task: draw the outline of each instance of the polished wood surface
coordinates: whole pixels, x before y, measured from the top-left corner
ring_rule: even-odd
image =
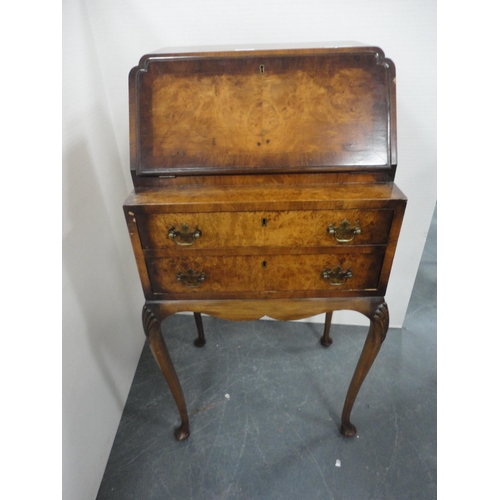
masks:
[[[361,354],[352,379],[347,393],[341,418],[342,422],[341,429],[341,433],[347,437],[355,437],[357,433],[357,429],[350,421],[350,416],[354,403],[362,384],[375,360],[388,331],[389,321],[388,305],[383,300],[369,316],[370,320],[370,328]]]
[[[138,247],[136,257],[141,264],[140,268],[145,294],[148,299],[235,297],[242,292],[246,298],[308,297],[345,294],[352,297],[357,294],[373,296],[385,294],[400,228],[406,199],[394,183],[375,184],[342,183],[333,185],[236,185],[229,189],[218,186],[186,186],[182,188],[141,188],[134,191],[123,206]],[[351,268],[354,276],[341,286],[331,286],[319,278],[323,269],[338,265]],[[340,242],[327,231],[330,225],[337,226],[343,221],[359,225],[360,232],[352,237],[352,241]],[[176,273],[190,270],[206,273],[207,278],[198,289],[186,289],[176,278]],[[179,229],[184,223],[192,233],[198,229],[201,235],[188,246],[180,246],[168,233],[173,228]]]
[[[198,174],[274,172],[278,171],[383,170],[395,165],[395,136],[390,125],[395,119],[395,72],[393,63],[385,57],[381,49],[363,47],[346,52],[320,49],[293,50],[276,53],[260,52],[224,52],[205,54],[157,54],[142,59],[140,65],[130,72],[130,87],[134,108],[131,137],[134,142],[132,160],[138,173],[187,175]]]
[[[179,250],[179,245],[168,235],[171,227],[180,228],[183,223],[193,228],[199,228],[201,234],[192,245],[182,250],[189,250],[213,248],[281,246],[282,247],[305,247],[318,246],[327,247],[366,244],[387,244],[394,211],[387,210],[320,210],[237,212],[177,213],[139,215],[142,245],[146,249],[166,249]],[[330,225],[338,226],[344,219],[353,225],[358,221],[361,232],[348,242],[340,242],[333,236],[328,234],[327,230]]]
[[[227,204],[231,203],[231,211],[294,210],[339,209],[372,208],[384,208],[397,207],[405,196],[394,183],[368,183],[347,183],[321,184],[313,183],[277,185],[229,185],[187,186],[139,188],[133,191],[125,202],[125,207],[134,213],[177,212],[208,212],[227,211]]]
[[[168,350],[161,332],[161,321],[146,304],[143,308],[142,317],[144,331],[154,357],[162,372],[172,393],[175,402],[180,414],[182,423],[180,427],[175,431],[175,437],[180,441],[185,440],[189,435],[189,427],[187,410],[184,395],[179,380],[172,363]]]
[[[325,348],[335,343],[329,333],[333,311],[346,309],[359,312],[370,319],[370,328],[346,397],[339,431],[348,438],[357,435],[350,417],[357,395],[387,334],[389,318],[385,296],[407,200],[394,182],[397,161],[395,79],[394,66],[378,47],[258,50],[247,53],[229,51],[162,53],[145,55],[129,75],[131,173],[135,188],[123,206],[145,299],[142,321],[149,345],[173,395],[182,423],[174,434],[179,441],[190,436],[186,402],[160,327],[163,318],[181,312],[193,312],[197,334],[193,344],[200,349],[206,343],[202,314],[238,321],[256,320],[265,316],[280,320],[296,320],[325,313],[325,326],[320,342]]]
[[[191,187],[203,187],[216,186],[223,188],[238,186],[257,186],[318,185],[327,185],[349,183],[356,183],[368,185],[375,183],[391,183],[394,179],[396,164],[388,170],[356,171],[340,172],[306,173],[277,173],[242,175],[231,173],[223,175],[194,175],[186,176],[166,175],[156,176],[138,175],[135,169],[131,168],[131,176],[135,188],[139,190],[143,188],[165,188],[169,190],[173,188],[184,189]]]
[[[254,297],[259,294],[270,296],[282,291],[287,292],[293,291],[295,295],[304,296],[303,292],[314,291],[322,295],[336,295],[345,291],[377,290],[384,255],[382,251],[371,253],[359,253],[289,255],[211,256],[147,259],[146,263],[150,277],[153,294],[158,293],[175,298],[201,298],[230,297],[233,292],[241,292],[244,297]],[[320,275],[326,267],[333,267],[339,264],[344,270],[351,269],[352,277],[343,285],[331,285]],[[207,276],[198,288],[188,288],[176,279],[177,272],[186,272],[190,269],[203,273]]]
[[[189,435],[189,422],[184,395],[161,332],[158,326],[164,318],[176,313],[186,311],[194,311],[197,321],[201,326],[201,314],[205,313],[215,317],[236,321],[245,321],[256,320],[266,316],[280,320],[296,320],[326,312],[325,333],[320,340],[324,347],[330,346],[329,327],[333,311],[347,309],[359,312],[370,319],[370,328],[359,360],[354,372],[347,394],[342,414],[340,432],[346,437],[354,437],[358,431],[350,419],[356,397],[375,359],[386,336],[389,323],[388,307],[382,297],[352,299],[338,298],[284,300],[233,300],[228,308],[227,301],[208,300],[198,301],[161,301],[153,302],[147,301],[143,309],[143,322],[148,341],[171,390],[181,418],[181,425],[175,431],[176,438],[180,441],[185,440]]]

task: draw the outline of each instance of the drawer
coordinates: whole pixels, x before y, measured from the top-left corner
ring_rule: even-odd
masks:
[[[189,249],[247,247],[330,247],[340,245],[371,245],[387,243],[393,216],[393,210],[387,209],[371,210],[319,210],[297,211],[180,213],[136,215],[142,246],[146,249]]]
[[[210,295],[214,297],[239,292],[317,291],[334,292],[350,290],[373,290],[377,288],[384,256],[384,251],[369,250],[369,252],[286,255],[250,255],[182,257],[175,258],[165,257],[147,258],[146,263],[153,292],[181,298],[187,294],[191,297]]]

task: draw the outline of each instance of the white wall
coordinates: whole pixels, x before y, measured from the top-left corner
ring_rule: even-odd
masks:
[[[391,326],[401,326],[409,299],[436,199],[436,1],[392,0],[293,1],[264,0],[243,1],[187,0],[176,2],[164,0],[131,0],[124,2],[109,0],[68,0],[63,6],[64,89],[63,186],[64,236],[64,380],[63,423],[64,497],[73,500],[94,498],[96,494],[143,341],[139,318],[142,297],[120,205],[132,187],[129,175],[127,74],[143,54],[164,47],[275,43],[303,43],[352,40],[380,46],[395,63],[397,72],[399,165],[396,180],[409,199],[406,215],[387,296],[391,314]],[[365,324],[360,315],[345,312],[333,315],[336,322]]]
[[[140,318],[142,298],[139,288],[121,206],[128,193],[122,161],[118,149],[86,3],[82,0],[64,4],[63,83],[63,417],[63,496],[67,500],[94,499],[98,489],[144,340]]]

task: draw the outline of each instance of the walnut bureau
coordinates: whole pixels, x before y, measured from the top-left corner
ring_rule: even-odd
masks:
[[[384,299],[407,199],[394,183],[397,162],[395,68],[379,47],[354,46],[332,48],[202,52],[163,52],[144,56],[129,75],[131,172],[135,189],[124,203],[124,211],[144,293],[143,322],[146,338],[171,390],[182,421],[174,436],[180,441],[189,437],[189,424],[184,396],[160,328],[163,319],[178,312],[193,312],[198,333],[195,344],[198,348],[206,344],[201,313],[230,320],[256,320],[266,315],[279,320],[292,320],[325,313],[326,319],[321,344],[327,348],[332,342],[329,331],[333,311],[344,309],[358,311],[368,317],[371,325],[345,400],[340,431],[349,438],[358,432],[350,420],[353,403],[386,335],[389,323],[388,308]]]

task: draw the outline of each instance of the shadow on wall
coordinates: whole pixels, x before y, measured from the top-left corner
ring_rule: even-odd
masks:
[[[65,314],[84,319],[86,323],[73,331],[84,330],[93,359],[118,408],[122,410],[127,395],[120,380],[122,365],[134,359],[134,351],[128,342],[134,333],[137,339],[137,362],[143,342],[140,320],[141,298],[138,278],[131,273],[135,268],[121,205],[125,197],[126,188],[118,152],[108,144],[114,144],[112,128],[104,113],[99,109],[88,115],[101,127],[95,133],[98,139],[92,142],[93,150],[103,150],[103,155],[96,159],[92,157],[90,142],[84,135],[80,141],[73,141],[73,147],[63,155],[66,223],[63,244],[63,266],[71,291],[77,303],[69,304],[71,310],[63,309]],[[107,169],[106,173],[117,186],[109,196],[117,199],[109,213],[95,170],[101,167]],[[65,332],[66,342],[72,342],[73,332]],[[130,367],[124,366],[123,373],[129,377]],[[137,310],[131,310],[128,304],[137,304]],[[85,339],[78,339],[75,345],[82,345]],[[77,357],[68,347],[66,353],[71,352],[71,356]],[[82,363],[81,359],[75,359],[75,363]]]

